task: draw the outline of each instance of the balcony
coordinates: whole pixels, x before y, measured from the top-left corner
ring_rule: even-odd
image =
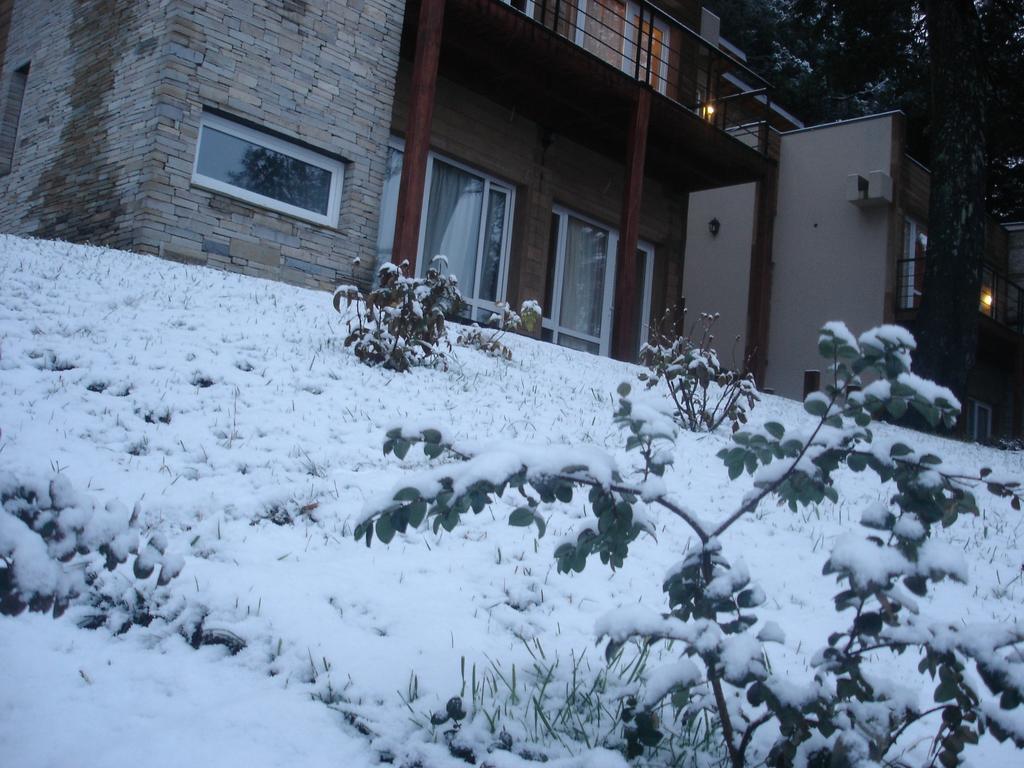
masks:
[[[1008,279],[1005,274],[988,264],[982,266],[982,279],[979,300],[979,312],[998,325],[1017,334],[1024,334],[1024,288]],[[897,310],[898,316],[910,314],[919,307],[924,277],[924,258],[910,258],[897,261]]]
[[[650,3],[613,0],[446,0],[440,59],[440,74],[475,90],[539,124],[544,130],[563,135],[614,158],[625,154],[630,111],[640,88],[651,90],[652,98],[646,162],[648,175],[665,180],[684,192],[764,179],[769,167],[768,125],[772,110],[766,83],[740,61],[711,43],[687,26]],[[411,58],[416,32],[419,1],[408,3],[405,16],[404,55]]]

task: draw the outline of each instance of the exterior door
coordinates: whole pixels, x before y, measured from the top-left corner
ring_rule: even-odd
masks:
[[[641,15],[641,6],[629,1],[626,5],[626,17],[622,69],[630,75],[635,75],[639,71],[639,79],[648,83],[660,93],[665,94],[667,88],[670,29],[663,19],[645,12]],[[639,62],[637,61],[638,39],[639,37]]]
[[[618,234],[615,230],[565,208],[556,207],[552,216],[547,288],[543,311],[542,338],[560,345],[607,356],[610,350],[615,274],[615,255],[617,250]],[[637,347],[646,340],[647,330],[644,320],[649,316],[653,258],[653,247],[643,242],[638,249],[637,308],[634,336]]]

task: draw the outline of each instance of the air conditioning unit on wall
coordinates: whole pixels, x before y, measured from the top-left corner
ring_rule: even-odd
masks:
[[[851,203],[860,207],[869,207],[891,203],[893,198],[893,185],[891,176],[883,171],[871,171],[866,178],[859,174],[851,174],[847,176],[846,185],[846,199]]]

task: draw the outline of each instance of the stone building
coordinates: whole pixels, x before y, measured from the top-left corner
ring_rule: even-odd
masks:
[[[367,280],[373,265],[380,196],[386,169],[390,119],[399,59],[403,3],[398,0],[361,0],[349,3],[320,0],[265,0],[261,2],[174,0],[6,0],[0,4],[0,38],[3,42],[0,152],[0,231],[104,244],[309,285],[331,286],[342,280]]]

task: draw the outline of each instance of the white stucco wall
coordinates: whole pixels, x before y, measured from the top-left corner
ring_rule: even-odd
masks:
[[[700,313],[719,313],[720,317],[715,326],[715,348],[722,363],[731,368],[741,369],[744,363],[751,251],[754,234],[755,183],[692,193],[689,199],[683,282],[683,294],[687,311],[687,330],[699,317]],[[721,227],[714,237],[709,230],[709,221],[717,218]]]
[[[817,355],[817,333],[823,322],[842,319],[855,334],[884,321],[891,205],[860,207],[846,200],[847,176],[854,173],[867,177],[871,171],[891,172],[894,115],[890,114],[782,135],[777,215],[774,228],[771,312],[765,385],[779,394],[798,398],[802,396],[804,370],[823,368],[823,360]]]

